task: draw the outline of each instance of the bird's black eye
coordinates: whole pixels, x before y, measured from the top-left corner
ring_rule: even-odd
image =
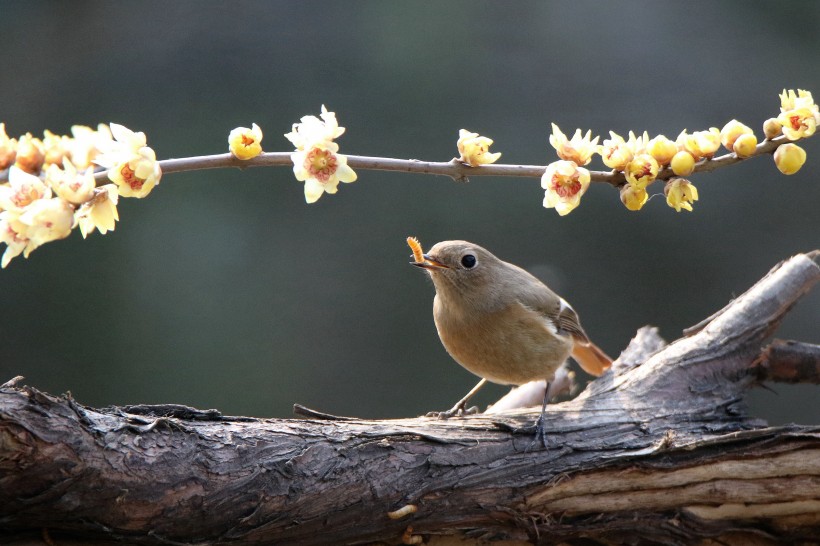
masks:
[[[461,262],[462,266],[467,269],[471,269],[476,265],[477,261],[475,256],[471,254],[467,254],[462,257]]]

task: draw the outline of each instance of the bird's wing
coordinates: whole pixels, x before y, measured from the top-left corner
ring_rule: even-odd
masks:
[[[575,341],[585,345],[591,343],[581,325],[577,314],[574,310],[563,298],[559,298],[560,305],[556,323],[558,330],[566,332],[573,337]]]
[[[521,268],[508,264],[519,270],[521,274],[516,285],[517,298],[524,305],[540,313],[553,324],[558,332],[565,335],[570,335],[577,343],[586,344],[591,342],[581,326],[578,316],[572,307],[562,298],[556,294],[539,280]]]

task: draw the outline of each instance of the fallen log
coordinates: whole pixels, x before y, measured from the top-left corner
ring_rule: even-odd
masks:
[[[176,405],[89,408],[67,396],[52,396],[13,380],[0,387],[0,541],[16,544],[402,544],[527,543],[550,544],[754,544],[814,542],[820,534],[820,425],[770,427],[750,414],[744,402],[745,390],[762,382],[820,382],[820,346],[779,340],[765,344],[787,312],[820,278],[817,252],[796,256],[778,265],[753,287],[673,343],[666,345],[653,328],[642,328],[608,373],[593,382],[574,400],[549,406],[548,449],[529,450],[537,408],[510,409],[442,421],[430,418],[371,420],[331,416],[297,406],[298,419],[254,419]]]

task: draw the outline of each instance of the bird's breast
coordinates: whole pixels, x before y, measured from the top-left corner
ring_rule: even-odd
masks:
[[[571,338],[558,334],[552,322],[543,315],[517,302],[496,311],[471,314],[446,306],[437,297],[434,303],[434,317],[439,336],[446,350],[460,365],[475,374],[496,383],[519,385],[536,379],[550,379],[556,370],[568,357],[573,345]]]

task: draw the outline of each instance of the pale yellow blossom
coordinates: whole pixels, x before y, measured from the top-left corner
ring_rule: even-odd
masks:
[[[302,151],[311,148],[316,144],[323,144],[334,152],[339,151],[337,146],[335,150],[330,144],[345,132],[345,128],[339,126],[334,112],[329,112],[323,104],[321,110],[320,119],[315,116],[310,115],[302,117],[299,123],[294,123],[291,132],[284,135],[287,139],[291,141],[297,151]]]
[[[82,170],[93,166],[94,161],[99,154],[104,150],[110,149],[113,142],[113,136],[109,127],[105,124],[98,124],[96,131],[88,126],[75,125],[71,127],[72,138],[67,138],[64,145],[69,157],[76,168]]]
[[[0,267],[5,268],[13,258],[23,253],[29,242],[25,236],[14,229],[13,223],[17,222],[20,213],[16,211],[5,211],[0,214],[0,242],[5,243],[7,247],[0,260]],[[25,230],[25,225],[20,225],[21,229]]]
[[[698,193],[697,188],[688,181],[682,178],[673,178],[665,185],[664,192],[666,196],[667,204],[678,212],[684,209],[688,211],[692,211],[692,203],[698,200]]]
[[[783,92],[779,96],[781,100],[781,112],[803,108],[808,108],[815,112],[818,112],[818,106],[814,101],[810,91],[799,89],[795,92],[795,90],[789,90],[783,89]]]
[[[736,140],[742,135],[748,134],[753,135],[753,130],[749,127],[735,119],[728,122],[720,131],[720,138],[721,142],[726,149],[733,152],[733,147]]]
[[[58,196],[75,205],[79,205],[87,201],[92,197],[96,182],[94,178],[92,169],[88,169],[82,173],[78,172],[76,168],[67,157],[63,159],[63,170],[53,164],[49,165],[46,170],[46,181],[53,190]]]
[[[552,123],[552,133],[549,138],[549,142],[555,149],[559,158],[563,160],[574,162],[577,166],[583,166],[589,163],[593,154],[598,152],[598,144],[599,137],[591,138],[591,130],[588,130],[586,134],[582,135],[581,129],[576,129],[572,139],[568,140],[566,136],[555,123]]]
[[[660,166],[667,166],[678,150],[677,144],[673,141],[663,135],[658,135],[647,142],[645,151],[653,157],[654,157]]]
[[[623,171],[634,156],[644,151],[648,141],[648,134],[646,131],[641,135],[637,136],[630,130],[627,140],[614,132],[610,131],[611,138],[604,140],[598,151],[605,165],[618,171]]]
[[[307,150],[298,150],[291,154],[291,159],[294,165],[293,171],[297,180],[305,183],[304,191],[306,202],[311,203],[316,202],[324,193],[335,194],[338,190],[339,182],[349,183],[357,180],[357,175],[347,164],[347,157],[338,153],[329,145],[335,143],[317,143]]]
[[[457,142],[457,148],[460,154],[459,160],[471,166],[476,167],[485,164],[491,164],[498,160],[501,156],[501,152],[489,153],[489,147],[493,144],[493,140],[487,137],[481,136],[477,133],[471,132],[463,128],[459,132],[459,138]]]
[[[26,207],[36,200],[50,198],[52,194],[50,188],[38,177],[28,173],[15,166],[9,168],[8,179],[8,184],[0,185],[0,210],[10,210],[19,211]]]
[[[629,184],[638,189],[644,189],[656,179],[659,171],[659,165],[655,158],[647,153],[642,153],[635,156],[625,167],[624,174]]]
[[[812,110],[804,107],[782,112],[777,119],[781,123],[783,133],[788,139],[792,141],[812,136],[815,133],[818,122]]]
[[[713,127],[708,130],[695,132],[690,134],[684,130],[678,137],[676,141],[679,148],[688,151],[697,160],[704,158],[711,158],[719,148],[721,143],[720,138],[720,132],[717,128]]]
[[[131,197],[142,198],[148,195],[159,182],[162,174],[153,149],[146,145],[146,138],[143,132],[134,132],[121,125],[111,123],[110,128],[115,140],[104,145],[103,154],[97,157],[94,162],[108,169],[108,178],[118,186],[119,194],[124,197]]]
[[[119,195],[115,184],[107,184],[94,190],[94,194],[92,198],[81,206],[75,213],[75,222],[79,227],[84,239],[96,229],[103,235],[115,229],[115,222],[119,220],[117,205]]]
[[[42,140],[44,152],[44,161],[45,165],[56,164],[61,164],[64,156],[66,155],[65,144],[65,140],[63,136],[55,134],[48,130],[44,130],[44,137]]]
[[[546,189],[543,204],[544,208],[555,208],[559,215],[563,216],[569,213],[580,204],[580,199],[587,190],[590,183],[590,172],[571,161],[559,160],[548,165],[544,174],[541,179],[542,188]]]
[[[241,160],[247,160],[256,157],[262,153],[262,148],[261,143],[263,136],[261,129],[256,123],[252,123],[252,128],[242,127],[237,127],[231,131],[228,138],[229,146],[229,151],[236,157]]]

